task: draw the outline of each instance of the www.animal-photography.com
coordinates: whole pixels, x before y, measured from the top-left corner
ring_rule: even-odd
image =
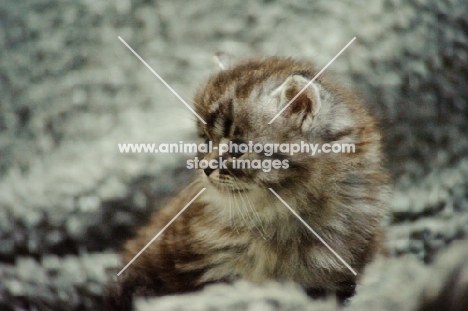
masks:
[[[34,0],[0,2],[0,310],[11,311],[154,311],[354,311],[373,310],[432,311],[466,311],[468,304],[468,2],[461,0],[268,1],[160,0]]]

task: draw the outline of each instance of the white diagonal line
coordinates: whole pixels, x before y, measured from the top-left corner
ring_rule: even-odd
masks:
[[[206,190],[206,188],[202,188],[198,194],[189,202],[187,204],[182,210],[178,213],[174,217],[157,235],[147,243],[145,247],[136,255],[134,257],[117,275],[118,276],[126,270],[153,242],[171,225],[190,205],[202,192]]]
[[[341,261],[354,275],[357,275],[357,273],[331,248],[314,230],[296,213],[272,188],[268,188],[288,209],[306,226],[323,244]]]
[[[271,124],[280,114],[286,110],[291,103],[306,89],[327,69],[329,65],[330,65],[335,61],[337,57],[342,54],[347,47],[352,44],[356,37],[355,37],[331,60],[330,60],[328,64],[317,74],[315,76],[312,80],[307,83],[305,87],[292,99],[290,101],[286,106],[281,109],[281,111],[276,114],[267,124]]]
[[[157,74],[137,53],[119,36],[119,40],[144,64],[164,85],[185,105],[193,114],[197,116],[200,121],[202,121],[202,123],[206,124],[206,123],[185,101],[182,97],[178,95],[172,87],[162,79],[162,77]]]

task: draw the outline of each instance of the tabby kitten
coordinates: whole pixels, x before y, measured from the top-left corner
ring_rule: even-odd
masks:
[[[227,168],[201,170],[198,178],[167,205],[154,214],[149,224],[139,230],[136,237],[126,243],[122,258],[127,263],[203,188],[207,188],[129,267],[108,290],[107,310],[130,310],[132,296],[166,295],[197,290],[210,283],[227,282],[243,279],[259,284],[269,280],[298,282],[311,294],[333,291],[342,299],[353,294],[356,276],[299,221],[269,189],[270,187],[315,230],[359,275],[367,264],[382,250],[382,233],[381,222],[386,212],[386,203],[389,193],[388,176],[382,166],[381,137],[373,119],[366,111],[360,100],[351,92],[340,87],[322,75],[294,100],[282,114],[269,125],[270,120],[318,73],[309,62],[273,57],[262,59],[249,59],[220,71],[207,80],[195,97],[195,111],[206,121],[206,125],[198,120],[197,127],[201,141],[208,140],[215,146],[228,142],[285,143],[355,143],[355,153],[319,153],[314,156],[305,153],[291,154],[277,152],[270,156],[260,153],[225,152],[221,157],[227,161]],[[237,159],[255,160],[278,159],[282,161],[287,160],[288,168],[273,169],[269,172],[259,169],[233,169],[233,157]],[[212,152],[198,155],[206,159],[216,159],[220,156],[217,149]]]

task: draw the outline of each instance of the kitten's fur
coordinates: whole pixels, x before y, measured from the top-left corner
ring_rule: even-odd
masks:
[[[241,159],[277,159],[289,161],[289,168],[273,170],[269,173],[256,169],[246,170],[232,169],[230,154],[223,155],[228,161],[228,169],[202,171],[198,179],[154,215],[149,225],[139,230],[136,237],[126,243],[122,259],[128,262],[205,186],[207,190],[187,208],[145,252],[118,278],[118,282],[110,287],[107,298],[108,310],[130,310],[132,295],[162,295],[192,291],[212,282],[229,282],[242,278],[258,284],[270,280],[297,282],[312,294],[324,291],[335,291],[344,298],[352,294],[356,278],[267,188],[273,188],[359,275],[367,263],[382,250],[382,230],[380,224],[385,212],[389,192],[387,174],[382,166],[380,135],[375,123],[357,97],[351,92],[340,87],[322,75],[311,85],[269,126],[268,122],[318,73],[310,63],[281,58],[248,59],[214,75],[206,82],[195,97],[195,110],[208,124],[197,123],[199,138],[211,140],[214,146],[234,140],[251,141],[262,143],[320,143],[343,142],[356,144],[356,154],[318,154],[313,157],[309,154],[275,154],[271,157],[254,153],[243,154]],[[210,154],[199,154],[207,159],[218,158],[217,150]]]

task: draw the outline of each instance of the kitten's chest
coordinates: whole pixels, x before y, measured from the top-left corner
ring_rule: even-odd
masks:
[[[269,240],[266,241],[262,239],[253,239],[249,245],[245,253],[241,254],[238,261],[239,268],[244,271],[242,277],[256,283],[260,283],[266,280],[271,279],[281,280],[294,279],[297,273],[295,272],[303,265],[302,258],[304,253],[307,252],[307,247],[301,250],[294,244],[284,245],[280,245]]]
[[[237,279],[244,279],[259,284],[272,280],[283,281],[297,281],[305,284],[310,283],[310,271],[308,271],[311,265],[310,261],[313,257],[314,250],[311,245],[306,244],[302,245],[298,239],[289,243],[278,244],[272,241],[272,237],[265,239],[259,232],[251,231],[237,234],[222,243],[225,247],[220,247],[221,241],[211,242],[210,248],[219,250],[211,253],[208,257],[208,261],[218,263],[208,270],[204,277],[205,281],[219,279],[224,279],[233,281]]]
[[[315,269],[330,268],[330,263],[334,263],[335,259],[331,253],[323,248],[313,235],[305,230],[302,224],[292,215],[288,209],[279,202],[272,203],[268,202],[258,214],[248,214],[242,206],[231,205],[232,210],[218,206],[209,212],[216,212],[218,216],[208,221],[209,217],[205,219],[204,225],[197,233],[206,243],[207,262],[212,263],[212,267],[204,274],[203,281],[209,281],[223,279],[232,281],[241,278],[256,283],[262,283],[270,280],[283,281],[294,281],[304,284],[314,284],[317,277]],[[244,213],[235,213],[233,209],[244,210]]]

